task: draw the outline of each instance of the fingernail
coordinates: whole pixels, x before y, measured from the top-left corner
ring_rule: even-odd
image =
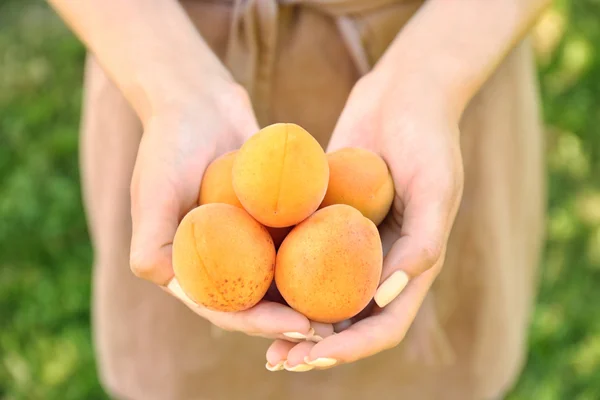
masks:
[[[168,283],[167,288],[173,295],[181,301],[189,305],[195,305],[195,302],[190,298],[187,295],[183,290],[180,285],[176,278],[174,278]]]
[[[312,337],[313,337],[315,331],[312,327],[307,334],[303,334],[298,332],[286,332],[282,334],[285,336],[294,339],[306,339]]]
[[[323,340],[324,339],[320,336],[318,335],[314,335],[308,339],[311,341],[317,343]]]
[[[381,284],[377,290],[374,299],[378,306],[382,308],[389,304],[391,302],[403,291],[407,284],[409,280],[408,275],[403,271],[396,271]]]
[[[337,362],[337,360],[330,358],[323,358],[325,357],[315,359],[315,360],[310,361],[308,357],[304,358],[305,363],[315,367],[329,367],[335,365]]]
[[[271,365],[268,361],[265,366],[267,370],[274,372],[276,371],[280,371],[284,369],[284,362],[282,361],[275,365]]]
[[[300,364],[293,366],[289,366],[289,365],[286,360],[283,366],[285,370],[292,372],[303,372],[311,370],[315,367],[314,366],[305,364]]]

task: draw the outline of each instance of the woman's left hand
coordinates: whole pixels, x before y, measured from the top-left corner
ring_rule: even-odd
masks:
[[[380,285],[375,296],[376,305],[351,322],[348,328],[317,343],[305,342],[299,344],[276,340],[267,351],[267,360],[270,365],[294,371],[304,371],[314,368],[324,368],[356,361],[394,347],[402,341],[413,321],[430,287],[442,268],[447,242],[462,195],[463,181],[463,169],[459,143],[458,119],[451,103],[433,83],[411,76],[410,82],[402,82],[383,70],[373,70],[356,84],[334,131],[327,151],[332,151],[345,147],[363,147],[379,153],[389,166],[395,186],[395,199],[389,215],[379,228],[385,255]]]

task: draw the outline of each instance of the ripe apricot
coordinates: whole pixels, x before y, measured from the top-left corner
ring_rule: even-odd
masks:
[[[347,204],[357,209],[366,217],[378,225],[382,222],[389,211],[394,197],[394,186],[392,178],[385,161],[377,154],[368,150],[360,148],[344,148],[327,154],[329,166],[329,181],[327,191],[320,208],[335,204]]]
[[[243,209],[242,205],[238,199],[233,189],[231,176],[233,163],[237,154],[237,150],[226,153],[217,158],[207,167],[202,180],[199,196],[199,205],[215,203],[223,203],[232,205]],[[275,228],[266,227],[272,238],[277,249],[292,227]]]
[[[214,203],[224,203],[243,208],[237,197],[233,189],[232,182],[232,167],[238,150],[234,150],[224,154],[214,160],[209,164],[204,173],[201,184],[198,201],[199,205]]]
[[[329,177],[329,169],[325,153],[317,141],[306,131],[298,125],[286,123],[277,123],[264,128],[247,140],[238,152],[233,165],[232,178],[234,191],[243,206],[253,217],[266,226],[278,228],[291,226],[300,222],[317,210],[325,195]]]
[[[326,323],[336,323],[355,316],[366,307],[374,295],[381,277],[383,257],[381,240],[377,228],[374,223],[352,207],[347,205],[332,205],[319,210],[295,227],[286,237],[278,251],[275,272],[276,286],[284,299],[291,307],[314,321]]]
[[[260,224],[242,209],[228,204],[214,203],[200,206],[189,212],[182,220],[176,232],[173,243],[173,266],[175,275],[184,291],[192,300],[212,310],[225,311],[241,311],[252,307],[262,299],[273,280],[276,253],[272,239],[265,227]]]

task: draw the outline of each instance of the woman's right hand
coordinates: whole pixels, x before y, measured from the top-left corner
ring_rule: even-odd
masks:
[[[179,299],[195,312],[220,328],[230,331],[240,331],[251,335],[283,339],[313,337],[315,327],[321,336],[332,332],[332,327],[313,324],[304,316],[281,304],[264,300],[251,309],[242,312],[230,313],[212,311],[195,303],[185,295],[174,276],[172,265],[172,242],[179,223],[185,214],[197,205],[198,194],[203,174],[208,164],[221,154],[239,148],[245,140],[259,129],[248,98],[244,89],[222,77],[215,77],[199,90],[189,96],[184,96],[157,110],[144,121],[144,132],[139,148],[131,185],[131,206],[133,227],[131,249],[131,269],[136,276],[151,281]]]

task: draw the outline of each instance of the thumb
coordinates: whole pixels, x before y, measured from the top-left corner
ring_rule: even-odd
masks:
[[[172,243],[183,209],[179,201],[174,184],[168,175],[170,170],[159,160],[151,159],[151,155],[156,156],[156,152],[151,149],[152,141],[149,137],[144,137],[141,143],[132,179],[131,192],[132,236],[130,255],[130,266],[132,271],[137,277],[148,280],[159,285],[166,285],[174,275],[171,262],[172,250]],[[188,204],[186,208],[190,209],[194,205]]]
[[[337,122],[327,147],[327,152],[330,153],[348,147],[361,147],[374,152],[378,151],[376,141],[377,135],[373,134],[377,131],[376,121],[367,108],[357,104],[355,104],[351,97],[341,114]]]
[[[393,210],[392,215],[402,215],[402,224],[399,238],[394,242],[384,260],[382,276],[382,282],[375,295],[375,301],[379,307],[384,307],[392,301],[403,291],[409,280],[417,277],[434,266],[441,268],[445,252],[450,229],[460,201],[459,190],[450,182],[447,188],[439,181],[437,186],[429,185],[425,181],[416,183],[410,190],[404,211]],[[397,226],[391,217],[381,227],[382,236],[391,234],[385,230],[394,230]],[[399,206],[397,201],[393,207]]]
[[[149,122],[139,147],[131,185],[132,238],[130,253],[130,266],[134,275],[163,286],[167,284],[174,276],[172,265],[172,242],[180,221],[187,212],[197,205],[198,193],[203,174],[208,164],[218,155],[237,147],[241,138],[248,137],[257,130],[257,125],[251,112],[239,112],[232,114],[230,124],[220,124],[218,119],[206,119],[202,132],[198,131],[195,120],[182,122],[174,118],[157,118]]]

